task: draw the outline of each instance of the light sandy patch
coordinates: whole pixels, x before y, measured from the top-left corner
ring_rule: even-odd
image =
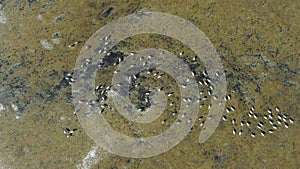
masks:
[[[77,167],[77,169],[88,169],[92,168],[92,166],[96,164],[102,160],[110,154],[98,146],[96,145],[92,147],[85,158],[83,158],[82,163],[83,164],[79,164],[75,167]]]

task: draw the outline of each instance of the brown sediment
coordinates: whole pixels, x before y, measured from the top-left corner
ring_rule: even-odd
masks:
[[[200,124],[206,118],[210,97],[204,102],[204,106],[199,112],[199,116],[204,116],[201,121],[196,122],[190,134],[174,148],[167,152],[158,156],[144,159],[131,159],[110,154],[100,162],[92,166],[92,168],[243,168],[275,168],[297,168],[299,164],[298,156],[300,149],[298,136],[299,126],[299,66],[300,44],[298,39],[300,22],[299,1],[294,2],[278,1],[234,2],[228,1],[218,2],[178,1],[120,1],[106,2],[84,1],[73,3],[61,1],[26,1],[20,0],[14,2],[0,1],[0,10],[7,19],[6,23],[0,23],[0,92],[0,103],[6,108],[0,112],[0,165],[11,166],[11,168],[75,168],[83,159],[94,143],[85,133],[73,111],[71,87],[65,77],[67,73],[71,73],[79,53],[86,40],[97,30],[114,19],[141,11],[165,12],[176,15],[190,21],[207,35],[219,53],[226,72],[228,87],[231,98],[227,103],[227,107],[235,106],[235,111],[224,112],[228,120],[221,122],[212,137],[203,144],[197,143],[201,128]],[[152,136],[166,130],[177,117],[171,114],[177,110],[173,107],[168,107],[159,119],[147,126],[126,121],[113,109],[105,110],[104,115],[114,128],[131,137]],[[158,47],[166,49],[176,54],[185,51],[181,57],[190,63],[194,54],[188,47],[176,40],[159,35],[139,35],[121,42],[114,51],[130,52],[148,47]],[[176,85],[173,78],[163,75],[161,79],[155,78],[146,80],[138,79],[139,86],[158,87],[164,84]],[[99,78],[96,83],[109,82],[114,69],[109,69],[104,72],[98,72]],[[272,109],[276,130],[264,117],[268,108]],[[179,93],[173,91],[174,87],[165,89],[167,93],[174,92],[169,103],[178,101]],[[254,104],[258,119],[251,118],[246,114]],[[277,124],[279,114],[287,114],[287,129],[283,120],[281,125]],[[192,66],[199,74],[204,68],[200,62]],[[64,133],[65,128],[76,129],[68,139]],[[257,126],[260,121],[264,122],[263,137]],[[41,43],[44,39],[53,47],[45,49]],[[135,101],[139,94],[130,96]],[[281,109],[278,113],[275,109],[276,105]],[[13,109],[12,104],[18,107],[17,111]],[[293,125],[289,120],[290,116],[293,120]],[[148,106],[141,101],[142,106]],[[250,137],[255,132],[255,138]],[[231,133],[235,129],[235,136]],[[242,128],[242,134],[238,133]],[[240,125],[243,120],[244,126]]]

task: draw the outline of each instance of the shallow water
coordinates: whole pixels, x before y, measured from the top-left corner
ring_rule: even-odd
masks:
[[[214,1],[163,1],[158,3],[154,1],[82,1],[74,3],[53,0],[49,1],[21,0],[11,1],[1,0],[0,5],[0,76],[1,80],[0,95],[0,168],[102,168],[106,169],[137,168],[171,168],[175,169],[190,168],[298,168],[300,164],[299,126],[300,96],[299,88],[300,76],[300,44],[298,36],[300,32],[300,1],[258,1],[254,2]],[[170,150],[160,155],[148,158],[135,158],[123,157],[109,153],[98,146],[86,133],[82,127],[77,116],[73,114],[75,110],[72,101],[72,88],[65,76],[73,71],[79,53],[93,33],[111,21],[139,11],[164,12],[178,16],[189,21],[205,33],[219,53],[226,74],[227,92],[232,97],[225,100],[229,113],[224,110],[224,116],[214,133],[203,145],[198,143],[199,136],[208,113],[208,108],[211,98],[208,93],[208,86],[199,86],[204,96],[208,96],[197,116],[201,119],[196,121],[191,131],[180,143]],[[148,86],[149,88],[164,87],[163,92],[174,93],[169,99],[168,104],[175,102],[174,106],[168,106],[158,119],[147,125],[131,122],[122,117],[115,108],[106,108],[102,114],[115,130],[135,138],[154,136],[166,130],[177,118],[172,113],[179,109],[179,92],[174,79],[161,71],[154,71],[152,75],[143,72],[135,81],[138,86],[130,97],[133,104],[138,104],[141,108],[149,106],[146,102],[138,101],[144,91],[141,86]],[[118,56],[127,57],[128,53],[146,48],[161,48],[174,53],[191,65],[194,54],[192,50],[177,40],[163,36],[142,34],[122,41],[112,52],[121,52]],[[115,67],[108,61],[108,68],[97,71],[96,85],[108,86]],[[199,59],[195,73],[202,78],[205,67]],[[110,99],[105,102],[110,107],[114,106]],[[269,118],[268,108],[273,112]],[[257,127],[260,121],[264,126]],[[255,110],[249,114],[253,105]],[[261,134],[259,127],[265,132]],[[153,78],[155,72],[159,75]],[[234,111],[229,108],[234,107]]]

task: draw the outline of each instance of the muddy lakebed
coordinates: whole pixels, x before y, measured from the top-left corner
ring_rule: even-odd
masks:
[[[0,0],[0,83],[0,168],[98,168],[109,169],[142,168],[167,168],[171,169],[196,168],[299,168],[299,142],[300,58],[300,1],[294,1],[240,1],[236,2],[226,1],[87,1],[72,2],[52,0],[47,1],[21,0],[12,1]],[[111,89],[111,79],[122,61],[130,58],[134,52],[147,48],[159,48],[169,51],[185,62],[191,70],[199,89],[199,109],[196,119],[186,135],[176,146],[161,154],[147,158],[135,158],[120,156],[106,151],[93,140],[82,126],[73,104],[72,85],[75,80],[73,71],[80,52],[88,47],[88,39],[98,30],[116,19],[133,14],[140,16],[147,12],[167,13],[187,20],[203,32],[217,51],[223,67],[227,85],[226,94],[222,99],[225,106],[217,128],[205,143],[200,144],[198,140],[212,105],[214,87],[203,62],[190,47],[174,38],[156,34],[142,34],[127,38],[107,52],[96,75],[94,90],[97,98],[95,104],[99,106],[102,115],[114,130],[133,138],[152,137],[168,130],[171,125],[187,125],[190,121],[178,121],[181,102],[190,102],[189,98],[181,98],[180,89],[185,87],[177,84],[173,76],[159,69],[147,69],[131,77],[129,100],[142,112],[153,106],[150,102],[153,90],[161,92],[166,96],[167,102],[164,110],[157,119],[148,124],[136,123],[128,120],[119,113],[110,97],[113,93]],[[184,37],[189,35],[180,34]]]

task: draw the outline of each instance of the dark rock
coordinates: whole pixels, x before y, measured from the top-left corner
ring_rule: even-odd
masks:
[[[112,52],[109,56],[106,55],[103,59],[103,66],[105,67],[112,66],[115,64],[113,63],[117,63],[120,57],[122,61],[124,57],[124,53],[123,53],[119,51],[116,52]]]
[[[37,0],[27,0],[27,2],[29,5],[29,6],[33,4],[33,3],[37,3]]]
[[[6,3],[7,5],[6,0],[0,0],[0,10],[4,10],[3,9],[6,5]]]
[[[51,71],[49,75],[50,77],[57,76],[58,75],[58,71],[54,70],[52,70],[52,73]]]
[[[110,14],[114,9],[113,7],[109,7],[106,11],[103,12],[102,16],[104,17],[108,17]]]
[[[62,14],[58,16],[54,19],[54,23],[57,23],[61,21],[65,18],[66,14],[67,13],[62,13]]]
[[[223,161],[224,159],[223,160],[223,155],[221,154],[215,154],[217,155],[213,156],[213,159],[214,161],[219,163]]]

